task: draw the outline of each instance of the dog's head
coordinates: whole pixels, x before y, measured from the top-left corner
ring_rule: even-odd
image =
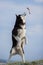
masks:
[[[24,23],[25,23],[25,21],[26,13],[22,14],[16,15],[16,20],[21,21]]]

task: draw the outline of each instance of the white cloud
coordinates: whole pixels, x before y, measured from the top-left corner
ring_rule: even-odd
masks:
[[[14,3],[8,2],[0,2],[0,8],[4,10],[5,9],[11,9],[11,8],[15,10],[16,8],[16,10],[19,9],[20,10],[24,10],[24,7],[26,6],[19,5]]]
[[[34,1],[39,3],[43,3],[43,0],[34,0]]]
[[[31,14],[37,16],[35,15],[39,15],[42,14],[43,10],[43,7],[42,6],[34,5],[30,5],[30,8]]]
[[[34,35],[35,34],[39,35],[43,35],[43,26],[41,25],[36,25],[31,27],[30,27],[28,32],[29,32],[30,35]]]
[[[43,7],[38,5],[28,5],[30,8],[31,13],[30,16],[27,11],[27,15],[28,14],[27,17],[27,22],[29,19],[29,22],[33,25],[42,24],[43,18],[42,19],[43,15]]]

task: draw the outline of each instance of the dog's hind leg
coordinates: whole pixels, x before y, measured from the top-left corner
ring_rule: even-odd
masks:
[[[25,63],[24,53],[21,55],[23,63]]]
[[[19,53],[22,59],[22,62],[25,63],[24,52],[24,51],[21,47],[20,52],[21,53]]]
[[[16,54],[15,48],[12,48],[10,52],[10,54],[7,62],[9,62],[12,56]]]
[[[9,63],[12,56],[11,52],[7,61],[7,63]]]

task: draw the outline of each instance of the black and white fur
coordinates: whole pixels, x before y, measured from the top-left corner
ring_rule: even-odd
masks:
[[[26,24],[25,20],[26,14],[25,13],[21,15],[16,15],[16,21],[14,27],[12,31],[12,47],[10,51],[10,54],[9,59],[14,55],[19,54],[22,58],[23,62],[25,62],[24,53],[24,49],[23,49],[26,42],[26,25],[24,24]]]

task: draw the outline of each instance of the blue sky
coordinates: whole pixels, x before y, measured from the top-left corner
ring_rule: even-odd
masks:
[[[43,0],[15,0],[17,1],[11,0],[0,0],[0,59],[8,59],[9,55],[9,51],[10,51],[12,45],[12,41],[11,36],[12,32],[11,34],[14,24],[15,24],[15,20],[16,20],[15,14],[20,14],[26,12],[27,13],[26,20],[26,25],[27,33],[26,34],[28,38],[28,43],[25,47],[24,49],[25,51],[25,56],[26,60],[29,60],[30,61],[43,59]],[[21,57],[19,56],[15,56],[11,58],[11,60],[15,60],[13,61],[18,60],[18,57],[20,61],[21,59]],[[30,16],[28,12],[28,10],[27,12],[26,7],[29,7],[31,12]]]

